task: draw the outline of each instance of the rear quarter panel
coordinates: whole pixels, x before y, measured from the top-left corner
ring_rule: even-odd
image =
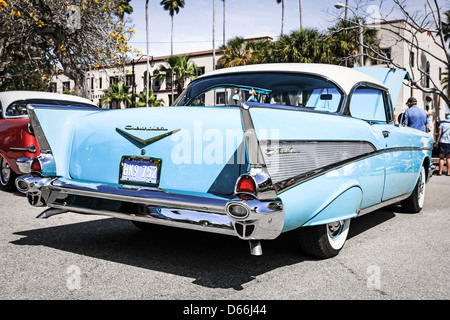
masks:
[[[9,163],[15,173],[22,174],[17,166],[16,161],[18,158],[25,157],[36,157],[40,153],[38,145],[34,136],[31,135],[28,130],[28,125],[29,121],[28,118],[19,118],[17,119],[0,119],[0,153]],[[26,149],[31,145],[35,145],[37,149],[36,153],[32,153],[25,151],[14,150],[13,148]]]
[[[337,167],[311,179],[306,179],[301,183],[278,193],[283,202],[285,213],[285,219],[284,232],[302,226],[325,223],[356,216],[359,208],[377,204],[381,201],[384,179],[384,154],[369,157]],[[355,143],[362,142],[370,143],[377,149],[384,149],[382,145],[369,124],[364,121],[348,117],[329,114],[297,111],[253,108],[251,113],[255,128],[261,143],[267,140],[318,142],[332,141],[344,143],[350,141]],[[314,162],[320,162],[318,157],[328,157],[333,155],[325,153],[313,155],[308,155],[311,168],[315,168]],[[279,165],[283,165],[282,160]]]

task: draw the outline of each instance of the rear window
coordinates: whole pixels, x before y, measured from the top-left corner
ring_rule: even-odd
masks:
[[[92,108],[96,106],[92,105],[78,102],[76,102],[61,100],[35,99],[28,99],[26,100],[19,100],[12,103],[6,108],[5,113],[5,118],[14,118],[27,117],[27,105],[32,104],[39,104],[52,105],[65,106],[88,107]]]
[[[333,83],[325,79],[315,76],[297,73],[254,72],[248,73],[227,74],[216,76],[201,78],[193,81],[177,100],[174,105],[181,106],[228,106],[241,105],[245,102],[251,102],[269,105],[287,106],[314,111],[330,112],[334,113],[339,111],[343,95],[341,90]]]

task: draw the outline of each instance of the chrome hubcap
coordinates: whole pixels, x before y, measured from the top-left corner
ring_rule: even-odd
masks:
[[[6,184],[9,180],[10,178],[11,170],[9,165],[2,157],[1,162],[1,170],[0,179],[2,183],[2,184]]]
[[[341,232],[344,225],[344,221],[342,220],[340,221],[339,221],[327,224],[327,231],[329,235],[331,238],[335,238],[340,235]]]
[[[418,186],[418,202],[420,207],[422,207],[423,206],[425,190],[425,181],[424,172],[423,169],[419,177]]]

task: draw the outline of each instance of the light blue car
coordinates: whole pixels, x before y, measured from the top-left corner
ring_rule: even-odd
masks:
[[[403,71],[376,67],[358,70],[332,65],[310,64],[269,64],[247,66],[218,70],[193,80],[171,107],[139,108],[120,110],[85,110],[78,108],[61,110],[50,106],[34,105],[28,107],[30,122],[42,153],[35,159],[19,159],[22,164],[29,164],[29,174],[16,179],[16,187],[26,194],[31,205],[49,207],[38,217],[43,218],[70,211],[85,214],[103,215],[130,220],[139,227],[147,228],[157,224],[230,235],[249,241],[252,254],[262,255],[261,240],[275,239],[283,232],[293,232],[303,252],[321,258],[334,257],[343,247],[348,234],[351,219],[399,201],[407,212],[419,212],[424,204],[425,184],[431,173],[431,154],[433,142],[429,135],[421,131],[396,125],[394,121],[393,103],[407,74]]]

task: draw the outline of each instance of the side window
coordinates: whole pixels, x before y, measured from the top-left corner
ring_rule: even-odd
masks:
[[[386,116],[387,114],[387,121],[388,123],[392,123],[394,120],[394,110],[390,96],[390,94],[386,93],[385,94],[385,101],[387,101],[387,104],[388,106],[386,110],[387,110]]]
[[[14,102],[7,107],[5,114],[6,117],[16,117],[27,116],[27,103],[24,101],[17,101],[19,102]]]
[[[375,88],[365,87],[358,87],[352,94],[349,108],[351,116],[357,118],[369,121],[383,122],[387,122],[386,112],[385,97],[383,91]]]

